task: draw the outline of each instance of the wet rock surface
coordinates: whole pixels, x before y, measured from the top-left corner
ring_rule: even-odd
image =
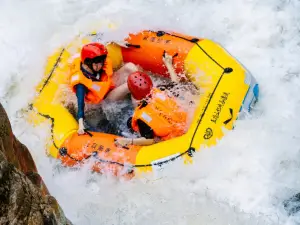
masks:
[[[12,131],[10,122],[2,105],[0,103],[0,225],[5,224],[14,224],[18,225],[25,224],[31,225],[36,224],[47,224],[51,225],[62,224],[68,225],[72,223],[67,219],[55,198],[50,195],[48,190],[38,172],[36,166],[30,153],[26,146],[21,143],[14,135]]]

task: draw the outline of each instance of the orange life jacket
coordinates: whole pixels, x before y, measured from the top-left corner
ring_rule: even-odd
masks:
[[[112,65],[112,61],[107,57],[104,64],[103,69],[103,71],[101,75],[100,81],[93,81],[85,76],[80,69],[80,58],[76,58],[73,62],[70,69],[70,75],[71,73],[70,81],[70,85],[74,93],[75,92],[76,94],[76,91],[75,86],[78,84],[82,84],[88,88],[88,92],[85,97],[85,101],[88,103],[92,103],[96,104],[102,101],[107,93],[112,89],[114,88],[114,86],[111,79],[113,72]]]
[[[158,89],[154,88],[151,93],[151,96],[147,102],[146,106],[141,105],[136,108],[133,115],[132,120],[132,129],[138,132],[139,130],[137,123],[137,120],[140,119],[150,127],[151,127],[155,135],[165,140],[166,140],[183,135],[185,133],[187,120],[187,113],[182,110],[173,98],[171,98],[162,91]]]

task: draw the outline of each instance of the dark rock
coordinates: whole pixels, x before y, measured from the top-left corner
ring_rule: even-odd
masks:
[[[30,153],[26,146],[19,142],[12,132],[11,125],[3,107],[0,103],[0,224],[14,224],[19,225],[26,224],[30,225],[39,224],[51,225],[62,224],[66,225],[71,223],[65,216],[56,199],[50,195],[48,190],[38,172],[36,166]]]

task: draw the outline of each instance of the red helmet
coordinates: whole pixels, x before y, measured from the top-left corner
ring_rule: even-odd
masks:
[[[105,56],[109,53],[108,52],[106,48],[103,44],[98,43],[94,42],[96,43],[90,43],[83,46],[81,52],[81,62],[83,62],[84,63],[87,58],[92,59],[99,56]]]
[[[146,74],[142,72],[137,71],[129,75],[127,80],[127,84],[130,91],[132,95],[136,100],[140,100],[147,96],[150,92],[153,86],[153,84],[151,78]]]

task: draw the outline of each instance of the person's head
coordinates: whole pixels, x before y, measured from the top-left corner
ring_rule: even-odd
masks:
[[[137,71],[129,75],[127,81],[128,89],[130,90],[132,97],[136,100],[141,100],[147,96],[151,91],[152,87],[153,89],[153,84],[151,78],[145,73]]]
[[[103,44],[97,43],[91,43],[84,45],[81,51],[81,62],[87,66],[94,72],[98,72],[103,68],[105,60],[107,56],[108,52],[106,48]]]

